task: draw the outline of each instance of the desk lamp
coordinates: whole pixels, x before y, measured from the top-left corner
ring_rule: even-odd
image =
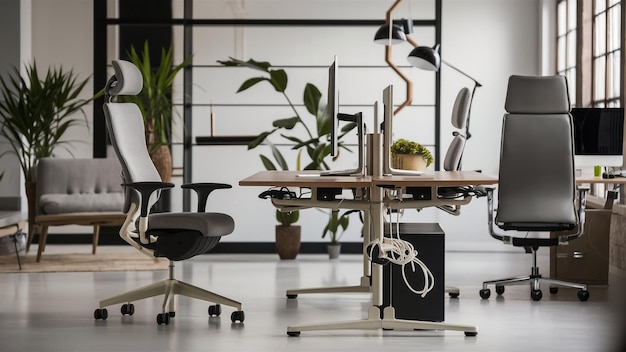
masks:
[[[432,71],[438,71],[442,63],[446,64],[449,67],[475,82],[470,98],[466,127],[465,136],[467,140],[472,136],[469,132],[469,127],[471,108],[475,92],[477,88],[482,86],[478,81],[459,69],[445,61],[441,59],[439,52],[439,45],[434,46],[436,47],[418,46],[412,50],[407,58],[410,64],[415,67],[420,69]]]

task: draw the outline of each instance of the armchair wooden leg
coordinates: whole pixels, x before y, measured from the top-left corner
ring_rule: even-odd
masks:
[[[96,254],[96,250],[98,245],[99,239],[99,235],[100,225],[94,225],[93,230],[93,239],[92,250],[92,254]]]
[[[29,250],[36,230],[37,225],[33,224],[31,225],[29,225],[28,232],[28,236],[26,244],[26,252],[27,254]]]
[[[40,262],[42,253],[45,249],[46,241],[47,241],[48,227],[49,226],[45,225],[41,227],[41,233],[39,239],[38,254],[37,252],[36,262]]]

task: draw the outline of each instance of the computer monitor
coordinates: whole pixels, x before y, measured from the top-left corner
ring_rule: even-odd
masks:
[[[339,102],[338,73],[339,69],[337,56],[335,56],[333,63],[329,66],[328,77],[328,95],[327,114],[331,121],[330,141],[331,149],[331,156],[336,157],[339,152],[339,139],[341,132],[340,121],[354,122],[357,126],[358,142],[358,165],[356,169],[342,170],[334,170],[324,171],[320,173],[323,176],[357,176],[364,175],[364,129],[362,113],[350,114],[339,113]]]
[[[393,133],[393,86],[389,84],[383,91],[383,153],[383,175],[400,175],[425,176],[425,171],[393,169],[391,162],[391,149]]]
[[[597,165],[608,167],[621,167],[623,163],[624,108],[572,108],[571,113],[573,121],[574,134],[575,158],[574,162],[576,168],[589,167]]]

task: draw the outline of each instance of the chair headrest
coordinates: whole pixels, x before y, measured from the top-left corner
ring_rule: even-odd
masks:
[[[509,78],[505,107],[507,112],[513,114],[517,113],[530,114],[556,114],[569,113],[571,108],[569,97],[566,77],[561,75],[547,76],[520,76],[514,75]]]
[[[451,122],[454,127],[458,129],[464,129],[467,121],[469,111],[470,103],[470,91],[468,87],[463,87],[458,93],[454,103],[451,118]]]
[[[107,89],[106,93],[110,96],[129,95],[136,95],[140,93],[143,87],[143,76],[137,67],[131,62],[123,60],[113,60],[112,63],[115,73],[115,79],[114,84],[107,85]]]

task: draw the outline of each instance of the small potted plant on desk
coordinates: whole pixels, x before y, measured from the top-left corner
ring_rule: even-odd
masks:
[[[393,166],[397,169],[422,171],[426,170],[426,168],[432,164],[433,160],[431,152],[424,146],[416,142],[403,139],[398,139],[392,144],[390,149],[393,157]]]
[[[282,212],[276,209],[276,218],[279,223],[275,229],[275,247],[280,259],[286,260],[289,259],[295,259],[300,250],[301,236],[301,229],[300,225],[292,225],[299,220],[299,211],[297,210],[289,212]]]

